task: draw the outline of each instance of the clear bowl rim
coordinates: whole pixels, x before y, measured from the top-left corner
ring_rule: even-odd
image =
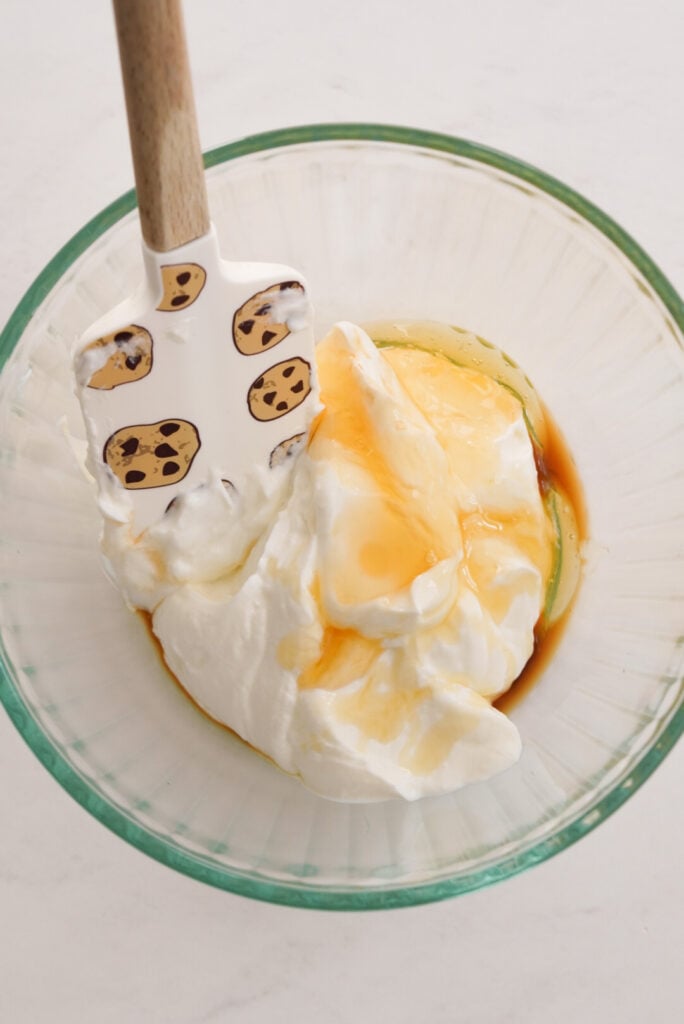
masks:
[[[156,860],[188,876],[227,891],[273,903],[324,910],[370,910],[409,906],[437,901],[475,890],[519,873],[567,848],[616,811],[651,775],[684,732],[684,702],[674,710],[624,779],[617,778],[610,789],[592,804],[583,806],[577,817],[525,850],[484,868],[461,876],[420,883],[353,887],[319,887],[258,876],[219,866],[170,842],[163,835],[143,826],[97,794],[43,731],[23,697],[9,657],[0,638],[0,699],[17,730],[50,774],[83,807],[110,830]],[[563,203],[609,239],[642,274],[684,334],[684,301],[650,257],[615,221],[583,196],[540,169],[494,149],[458,137],[410,127],[365,123],[331,123],[296,126],[260,133],[217,147],[203,155],[206,168],[257,152],[310,143],[337,141],[383,143],[431,150],[457,156],[501,170],[537,188]],[[135,190],[129,190],[92,218],[54,256],[24,294],[0,335],[0,371],[21,337],[31,317],[69,267],[101,235],[136,207]]]

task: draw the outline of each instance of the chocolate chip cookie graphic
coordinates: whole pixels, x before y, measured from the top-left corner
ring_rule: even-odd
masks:
[[[270,421],[283,416],[301,404],[311,391],[311,368],[309,363],[300,357],[295,357],[274,365],[256,379],[249,389],[247,399],[250,412],[254,418],[260,421]]]
[[[286,281],[272,286],[255,294],[236,311],[233,318],[233,340],[238,350],[245,355],[254,355],[274,347],[290,334],[290,329],[286,322],[279,319],[283,314],[283,303],[278,303],[279,299],[295,300],[304,298],[304,288],[298,281]]]
[[[111,435],[105,444],[103,455],[105,462],[126,489],[141,489],[167,486],[181,481],[187,474],[201,443],[197,429],[191,422],[180,419],[166,419],[154,423],[134,425],[122,428]]]
[[[150,372],[152,365],[152,338],[147,330],[137,325],[132,324],[102,337],[89,344],[80,354],[76,371],[80,384],[95,389],[110,390],[120,385],[133,382],[144,377]]]
[[[161,267],[163,294],[161,301],[157,308],[160,311],[176,311],[187,308],[197,299],[203,288],[206,280],[206,272],[200,265],[193,263],[169,265]]]
[[[270,468],[275,468],[294,456],[303,446],[306,438],[306,432],[301,432],[283,441],[272,450],[269,460],[269,464]]]

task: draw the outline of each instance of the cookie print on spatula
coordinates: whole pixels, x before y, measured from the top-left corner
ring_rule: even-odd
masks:
[[[136,293],[100,319],[82,338],[75,354],[75,375],[89,443],[89,462],[105,513],[129,521],[135,536],[162,518],[177,497],[213,481],[231,481],[226,501],[237,500],[251,473],[283,472],[271,453],[294,437],[304,439],[317,408],[312,315],[306,282],[300,272],[281,264],[226,261],[220,257],[217,236],[210,219],[180,8],[177,0],[114,0],[142,233],[143,279]],[[179,423],[183,449],[159,434],[163,424]],[[256,386],[263,377],[266,389]]]

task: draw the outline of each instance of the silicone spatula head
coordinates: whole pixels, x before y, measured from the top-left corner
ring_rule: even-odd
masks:
[[[304,277],[292,268],[278,264],[229,262],[220,258],[216,235],[209,219],[206,191],[179,0],[114,0],[114,4],[142,232],[145,277],[137,291],[94,324],[77,344],[75,374],[89,442],[89,465],[97,483],[103,509],[127,516],[136,535],[161,518],[177,496],[217,479],[239,493],[252,472],[267,472],[294,453],[304,440],[317,406],[311,305]]]

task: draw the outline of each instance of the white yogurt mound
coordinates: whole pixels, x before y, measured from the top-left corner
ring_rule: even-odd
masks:
[[[488,377],[452,364],[445,358],[405,346],[378,350],[361,328],[342,322],[319,344],[317,357],[324,411],[314,426],[308,448],[276,468],[256,470],[243,494],[232,492],[217,478],[177,500],[163,518],[134,541],[126,521],[124,491],[105,520],[103,547],[109,570],[131,605],[149,610],[168,664],[191,695],[212,717],[226,724],[317,793],[336,800],[373,801],[399,796],[409,800],[444,793],[504,770],[518,760],[521,744],[516,726],[490,704],[519,674],[533,650],[533,631],[541,611],[552,558],[552,532],[540,495],[533,451],[518,399]]]

